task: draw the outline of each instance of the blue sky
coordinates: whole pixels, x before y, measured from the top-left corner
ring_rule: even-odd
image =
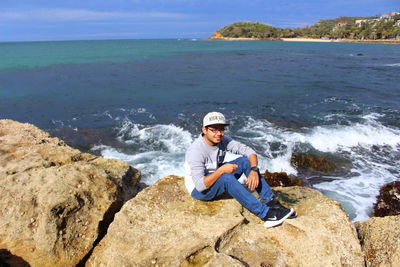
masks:
[[[1,0],[0,9],[0,41],[80,40],[85,39],[186,38],[201,38],[210,36],[218,28],[237,21],[257,21],[269,24],[276,27],[302,27],[316,23],[319,19],[327,19],[342,16],[370,16],[395,11],[400,11],[400,0],[246,0],[117,0]]]

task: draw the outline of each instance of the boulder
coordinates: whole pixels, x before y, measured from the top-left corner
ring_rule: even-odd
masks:
[[[170,176],[161,179],[155,184],[143,190],[134,198],[128,201],[116,216],[105,237],[94,250],[86,266],[241,266],[364,266],[364,259],[355,229],[340,204],[311,189],[303,187],[293,187],[275,188],[281,202],[296,209],[299,215],[297,219],[286,220],[281,226],[273,228],[265,228],[261,220],[240,206],[234,199],[226,198],[209,202],[198,201],[189,196],[185,189],[182,177]]]
[[[375,217],[369,220],[362,222],[357,222],[356,225],[363,250],[365,254],[366,266],[400,266],[400,215],[397,216]]]
[[[79,264],[105,232],[114,215],[126,200],[130,199],[137,192],[135,187],[140,177],[140,173],[122,161],[101,158],[71,148],[57,138],[53,138],[43,131],[30,124],[25,124],[9,120],[0,120],[0,245],[1,255],[7,255],[8,259],[16,258],[33,266],[73,266]]]
[[[392,215],[400,215],[400,181],[396,181],[385,185],[381,187],[379,196],[377,197],[377,201],[374,205],[374,216],[378,217],[382,217]]]
[[[223,263],[237,262],[233,259],[216,253],[215,248],[228,233],[244,223],[244,218],[241,214],[242,210],[241,205],[232,199],[207,202],[198,201],[190,197],[184,188],[182,177],[169,176],[159,180],[156,184],[143,190],[134,198],[127,202],[116,216],[109,228],[108,233],[95,249],[86,266],[149,266],[153,265],[164,266],[192,265],[196,264],[203,265],[211,261]]]

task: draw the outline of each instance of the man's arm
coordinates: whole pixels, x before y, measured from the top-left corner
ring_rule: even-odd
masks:
[[[258,172],[251,170],[247,178],[248,178],[246,183],[248,188],[251,190],[255,190],[259,184],[259,177]],[[257,156],[256,154],[252,154],[248,156],[248,158],[250,163],[250,167],[257,167],[258,165],[258,161]]]
[[[224,164],[214,172],[209,175],[204,177],[204,185],[208,188],[212,186],[219,178],[219,177],[225,173],[233,173],[239,167],[235,164]],[[259,177],[258,172],[254,171],[250,171],[247,181],[247,185],[250,190],[255,190],[257,187],[259,183]],[[256,167],[258,166],[258,162],[257,155],[255,154],[251,154],[248,158],[250,163],[250,167]]]
[[[205,175],[205,160],[202,154],[195,150],[189,149],[186,154],[186,161],[190,169],[190,174],[193,181],[196,189],[201,192],[209,188],[225,173],[232,173],[239,167],[235,164],[225,164],[221,166],[213,172],[206,176]]]

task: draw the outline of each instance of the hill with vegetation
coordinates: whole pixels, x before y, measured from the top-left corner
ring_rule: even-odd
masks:
[[[330,19],[320,20],[317,24],[302,28],[279,28],[259,22],[237,22],[221,28],[214,33],[211,39],[236,38],[272,39],[287,38],[311,38],[334,39],[347,39],[362,40],[367,39],[371,40],[386,39],[400,39],[400,12],[393,12],[384,15],[371,17],[341,17],[334,19]]]

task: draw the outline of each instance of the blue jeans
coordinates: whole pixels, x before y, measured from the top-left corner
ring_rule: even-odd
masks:
[[[268,211],[269,207],[261,202],[248,191],[238,180],[243,173],[248,176],[251,170],[249,161],[247,157],[243,156],[227,163],[238,164],[238,168],[235,172],[222,174],[211,187],[201,192],[196,189],[192,190],[191,196],[199,200],[208,201],[215,199],[218,196],[226,192],[230,194],[234,198],[243,206],[259,217],[264,218]],[[261,199],[266,203],[272,199],[273,193],[266,181],[259,174],[260,180],[259,184],[256,189]]]

